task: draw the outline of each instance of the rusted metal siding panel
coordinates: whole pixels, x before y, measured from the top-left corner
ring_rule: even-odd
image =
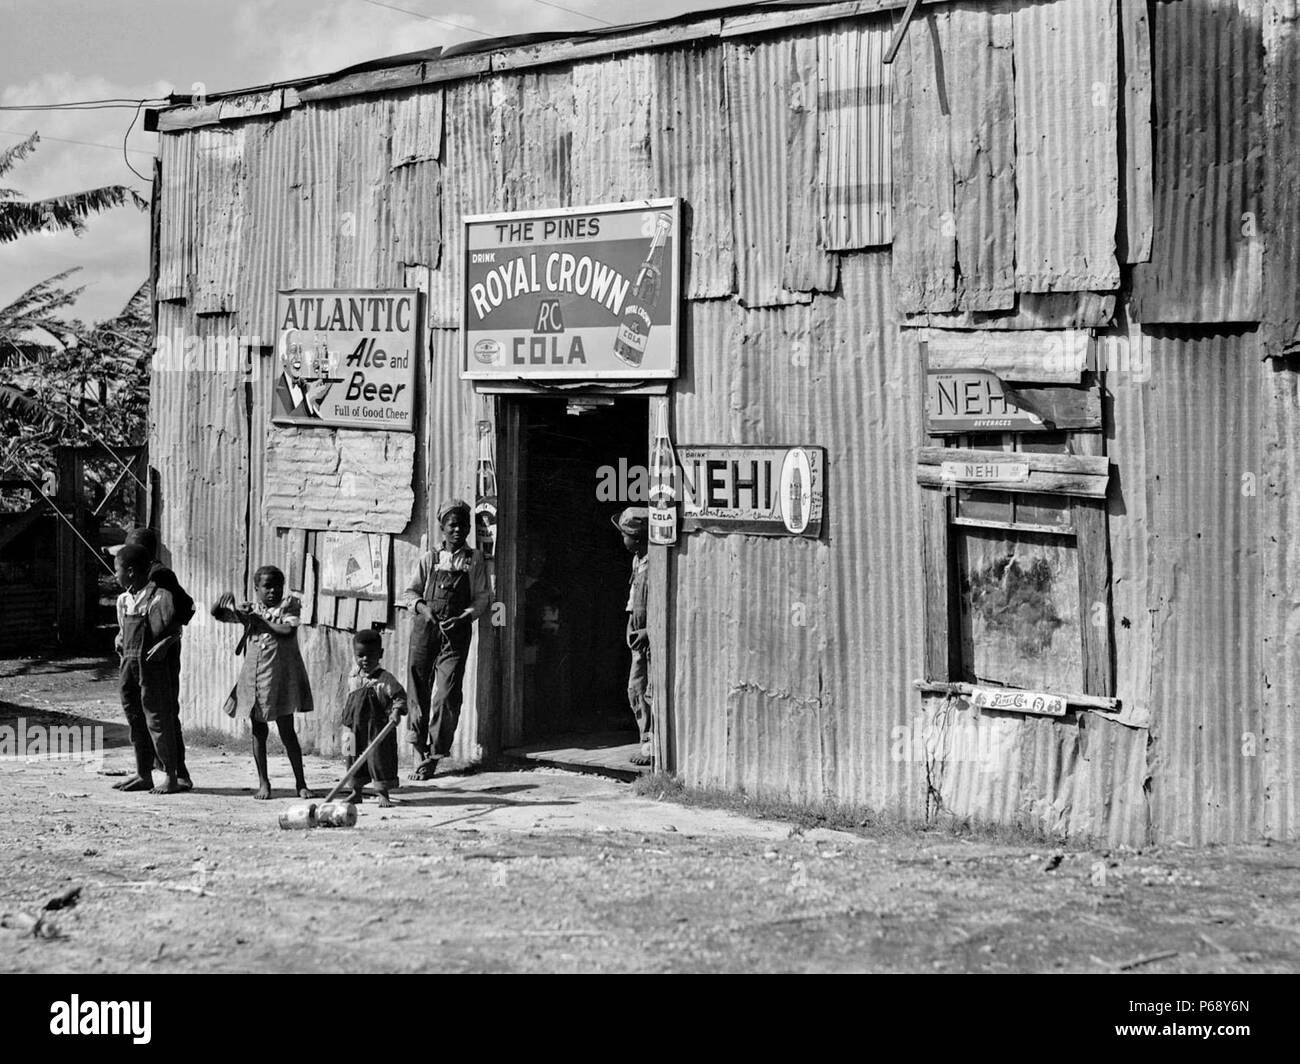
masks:
[[[950,87],[952,76],[944,64],[944,42],[948,39],[949,9],[926,9],[909,29],[893,63],[892,80],[894,241],[892,262],[896,305],[902,314],[957,311],[956,266],[956,235],[950,139]]]
[[[574,72],[568,68],[555,68],[514,76],[493,78],[491,86],[502,171],[501,210],[523,210],[568,206],[572,201],[572,144],[576,129]]]
[[[1000,713],[976,714],[964,698],[927,697],[898,745],[925,766],[927,817],[932,820],[969,819],[979,823],[1013,825],[1032,832],[1115,844],[1142,845],[1149,841],[1143,785],[1147,769],[1145,732],[1116,725],[1086,711],[1062,721]]]
[[[350,101],[338,116],[339,139],[333,147],[336,164],[335,192],[334,275],[332,287],[347,288],[394,287],[402,282],[404,273],[391,257],[389,245],[390,228],[388,216],[390,173],[391,101],[385,98]]]
[[[194,240],[195,271],[193,298],[196,313],[229,313],[236,309],[235,292],[240,261],[245,209],[243,202],[244,130],[241,125],[230,128],[215,127],[196,130],[194,152],[195,225]]]
[[[1154,611],[1152,641],[1153,822],[1159,837],[1196,843],[1258,838],[1264,796],[1260,758],[1243,753],[1243,735],[1261,733],[1260,597],[1262,512],[1265,507],[1257,486],[1261,465],[1261,436],[1258,427],[1263,373],[1256,334],[1173,330],[1147,337],[1151,356],[1151,383],[1146,386],[1145,459],[1149,476],[1147,505],[1151,579],[1149,609]]]
[[[267,425],[263,492],[260,500],[263,520],[271,526],[317,530],[330,529],[394,533],[403,531],[411,517],[413,502],[411,483],[416,437],[412,433],[338,429],[314,429]]]
[[[195,200],[195,181],[194,174],[196,137],[192,134],[161,136],[160,143],[162,184],[160,192],[159,269],[156,299],[163,302],[188,299],[191,278],[194,270],[193,251]]]
[[[655,60],[650,52],[637,52],[575,66],[572,72],[572,113],[577,117],[571,141],[572,186],[570,193],[572,203],[610,203],[651,197],[654,184],[652,102],[658,91]],[[533,131],[527,128],[524,135],[531,136]]]
[[[227,590],[240,593],[246,584],[249,483],[249,431],[244,378],[238,367],[214,359],[198,370],[199,352],[219,352],[217,340],[235,332],[235,322],[227,315],[194,316],[192,309],[166,302],[159,307],[159,330],[165,335],[195,336],[201,345],[181,367],[157,370],[151,377],[150,463],[161,474],[160,538],[183,585],[203,608]],[[181,682],[182,717],[187,725],[221,726],[226,719],[220,709],[239,669],[230,628],[214,621],[202,607],[185,630]]]
[[[464,243],[463,216],[501,210],[502,168],[502,134],[499,115],[509,97],[517,99],[518,91],[508,92],[517,79],[494,78],[461,82],[446,89],[443,194],[443,246],[440,264],[431,273],[427,323],[434,328],[460,326],[460,278]]]
[[[294,151],[286,161],[290,196],[280,288],[334,288],[336,272],[336,245],[343,222],[338,213],[338,169],[336,152],[342,133],[341,124],[347,105],[321,104],[301,107],[290,113],[288,120]]]
[[[954,90],[950,95],[954,222],[956,226],[956,264],[958,272],[958,309],[975,311],[1009,310],[1015,306],[1016,134],[1016,106],[1012,56],[1012,21],[1008,8],[961,4],[950,8],[946,46]]]
[[[1300,350],[1300,241],[1295,238],[1295,220],[1300,217],[1300,133],[1300,18],[1296,0],[1268,0],[1264,6],[1265,79],[1264,83],[1265,187],[1263,283],[1264,353],[1271,357]]]
[[[1118,0],[1123,50],[1122,103],[1121,121],[1124,135],[1124,202],[1125,214],[1119,234],[1119,254],[1123,261],[1129,263],[1150,261],[1153,220],[1153,154],[1151,50],[1147,0]]]
[[[1292,369],[1278,367],[1264,372],[1264,410],[1263,465],[1259,483],[1260,502],[1264,510],[1261,618],[1260,625],[1263,679],[1261,732],[1252,739],[1262,774],[1263,804],[1259,833],[1269,838],[1283,839],[1300,837],[1300,667],[1295,649],[1300,643],[1300,386],[1300,378]],[[1246,755],[1248,739],[1243,735],[1242,755]]]
[[[242,203],[245,213],[245,228],[237,286],[237,316],[245,335],[258,338],[262,346],[275,346],[277,332],[276,292],[286,285],[285,268],[287,236],[300,190],[291,186],[290,171],[299,148],[300,124],[285,116],[278,119],[259,119],[244,123],[245,187]]]
[[[910,681],[921,672],[922,577],[917,546],[919,515],[910,469],[920,421],[919,362],[914,342],[902,340],[892,321],[887,252],[844,256],[839,292],[816,296],[812,305],[756,310],[720,303],[695,303],[688,311],[686,376],[675,393],[675,432],[679,442],[809,442],[827,447],[827,533],[819,542],[688,534],[677,551],[674,603],[674,728],[678,769],[696,786],[740,786],[812,801],[825,797],[917,812],[921,807],[920,766],[896,755],[894,740],[916,698]]]
[[[1261,316],[1263,234],[1260,216],[1263,182],[1263,76],[1262,30],[1258,12],[1244,13],[1234,0],[1197,0],[1185,3],[1157,2],[1154,7],[1153,52],[1156,126],[1155,153],[1155,223],[1151,261],[1134,267],[1134,318],[1145,323],[1253,322]]]
[[[817,247],[816,200],[816,120],[808,111],[817,107],[815,35],[755,43],[727,42],[723,54],[729,112],[729,128],[739,300],[747,307],[767,307],[810,302],[812,291],[834,289],[836,257]]]
[[[440,88],[419,90],[401,97],[393,98],[392,105],[391,165],[395,168],[414,163],[440,160],[443,135],[443,93]]]
[[[735,290],[736,263],[731,188],[731,162],[728,126],[730,110],[724,89],[723,50],[720,46],[654,53],[656,90],[651,101],[651,161],[654,168],[653,189],[655,196],[681,196],[686,202],[687,241],[683,262],[683,292],[688,300],[730,296]]]
[[[404,165],[393,170],[390,177],[388,218],[392,241],[386,253],[393,265],[385,264],[385,271],[417,264],[437,268],[441,265],[443,221],[442,214],[442,171],[439,162],[429,160]]]
[[[924,611],[919,492],[912,481],[922,406],[921,364],[914,334],[895,329],[889,254],[882,251],[843,256],[840,291],[833,296],[819,296],[813,306],[809,361],[818,378],[817,407],[809,432],[827,447],[828,651],[825,665],[828,725],[824,742],[827,782],[841,799],[915,818],[923,812],[924,766],[906,757],[896,742],[914,710],[918,696],[910,684],[924,673]]]
[[[887,22],[842,23],[820,30],[817,39],[818,92],[817,111],[819,143],[818,162],[818,190],[821,221],[821,245],[828,250],[849,250],[888,244],[893,238],[892,195],[891,68],[882,62],[892,33]]]
[[[919,314],[906,316],[903,323],[909,326],[927,325],[942,329],[1014,330],[1100,328],[1110,324],[1115,316],[1116,298],[1114,293],[1081,292],[1077,293],[1016,293],[1015,310],[1008,312],[967,312],[951,314]]]
[[[1015,3],[1012,15],[1015,54],[1016,190],[1016,288],[1023,292],[1105,291],[1119,287],[1119,271],[1115,249],[1119,179],[1117,149],[1118,38],[1116,0],[1029,0]]]

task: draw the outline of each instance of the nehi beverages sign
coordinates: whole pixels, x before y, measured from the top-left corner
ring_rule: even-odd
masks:
[[[465,217],[462,311],[462,377],[479,380],[582,379],[643,379],[676,377],[678,365],[678,312],[680,292],[680,200],[666,199],[559,210]]]
[[[278,340],[272,422],[317,427],[344,427],[412,431],[415,375],[419,332],[419,292],[411,290],[302,290],[280,292],[277,301]]]
[[[680,445],[677,451],[682,483],[682,530],[763,535],[820,537],[823,516],[825,472],[825,453],[822,447],[800,446],[795,447]]]

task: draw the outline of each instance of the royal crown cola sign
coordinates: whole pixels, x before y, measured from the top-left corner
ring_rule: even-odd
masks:
[[[475,380],[526,380],[665,379],[677,376],[681,241],[680,200],[662,199],[550,211],[472,216],[465,217],[462,308],[462,377]]]

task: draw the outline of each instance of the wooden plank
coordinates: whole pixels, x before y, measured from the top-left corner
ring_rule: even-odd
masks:
[[[338,610],[336,620],[336,625],[339,629],[353,632],[357,630],[357,626],[360,600],[352,595],[338,598]]]
[[[722,37],[722,19],[713,18],[683,25],[665,25],[634,33],[560,40],[534,44],[493,52],[491,56],[491,71],[495,73],[595,58],[603,58],[622,53],[655,49],[702,39]]]
[[[1110,562],[1106,506],[1104,500],[1076,500],[1072,508],[1077,537],[1079,589],[1082,626],[1084,691],[1091,695],[1108,697],[1114,694],[1114,662],[1110,589]]]
[[[312,102],[348,96],[363,95],[417,86],[424,82],[425,62],[411,64],[379,70],[362,72],[318,85],[299,89],[298,95],[301,102]]]
[[[1091,347],[1089,332],[1085,330],[1022,330],[993,333],[981,331],[952,331],[928,329],[923,338],[927,345],[928,366],[931,371],[980,370],[996,374],[1001,380],[1040,383],[1077,384],[1081,382]]]
[[[198,107],[190,106],[158,111],[157,128],[158,133],[173,133],[216,124],[220,121],[221,102],[211,102]]]
[[[241,119],[277,113],[283,109],[283,89],[276,88],[266,92],[249,94],[222,100],[219,105],[218,121],[222,123]]]
[[[1061,692],[1050,692],[1064,697],[1068,704],[1079,708],[1106,711],[1118,711],[1121,707],[1120,699],[1109,697],[1100,697],[1081,693]],[[974,685],[963,682],[938,682],[915,680],[912,685],[923,694],[949,694],[968,695],[972,693]]]
[[[1124,65],[1122,77],[1123,105],[1120,117],[1124,132],[1124,219],[1117,235],[1117,253],[1126,263],[1147,262],[1151,256],[1153,227],[1153,190],[1152,71],[1147,0],[1118,0],[1119,6]]]
[[[928,446],[918,449],[918,463],[925,466],[937,466],[946,461],[977,463],[989,463],[1003,461],[1014,461],[1028,463],[1031,472],[1107,477],[1109,468],[1108,459],[1103,456],[1074,455],[1024,451],[1012,452],[997,450],[954,448]]]
[[[286,535],[289,560],[287,576],[289,590],[299,591],[303,588],[304,564],[306,553],[306,531],[299,529],[290,529]]]
[[[1017,493],[1048,493],[1102,499],[1107,495],[1107,478],[1082,474],[1068,474],[1037,472],[1031,471],[1027,480],[995,483],[996,490]],[[940,470],[937,466],[922,465],[917,468],[916,481],[920,486],[930,488],[942,488],[953,487],[957,482],[944,480]],[[997,452],[1004,460],[1011,452]],[[962,484],[967,487],[979,486],[974,484]]]
[[[308,556],[304,558],[303,569],[303,589],[300,597],[302,606],[301,623],[311,625],[316,623],[317,609],[317,569],[314,557]]]
[[[1102,425],[1102,409],[1100,389],[1096,381],[1079,385],[1061,385],[1046,387],[1012,387],[1004,384],[1002,388],[1004,396],[1017,406],[1042,418],[1044,422],[1059,430],[1099,430]]]
[[[780,7],[770,12],[752,12],[723,19],[721,35],[726,38],[780,30],[799,25],[853,18],[906,8],[909,0],[855,0],[855,2],[832,3],[819,6],[814,5],[798,9]],[[921,0],[921,6],[930,6],[942,0]]]
[[[929,680],[948,681],[958,675],[952,627],[954,622],[953,597],[956,588],[953,562],[949,548],[948,523],[948,495],[942,492],[928,491],[922,493],[922,546],[925,593],[926,644],[925,649],[926,675]]]

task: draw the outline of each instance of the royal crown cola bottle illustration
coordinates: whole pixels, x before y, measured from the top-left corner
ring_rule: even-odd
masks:
[[[630,293],[614,344],[615,355],[624,363],[633,367],[639,367],[644,357],[650,331],[652,314],[660,298],[662,285],[662,263],[667,239],[672,223],[672,215],[665,212],[658,215],[654,234],[647,255],[640,268]]]
[[[487,559],[493,558],[497,517],[497,488],[491,438],[493,422],[485,420],[478,422],[479,444],[479,455],[477,463],[474,520],[477,545]]]
[[[656,430],[652,448],[650,470],[648,538],[650,543],[668,546],[676,543],[678,534],[678,516],[676,492],[676,463],[668,433],[667,415],[668,403],[665,399],[659,401]]]
[[[802,503],[802,492],[803,488],[801,474],[797,464],[792,470],[789,490],[790,498],[790,509],[787,527],[794,529],[799,529],[803,526]]]

